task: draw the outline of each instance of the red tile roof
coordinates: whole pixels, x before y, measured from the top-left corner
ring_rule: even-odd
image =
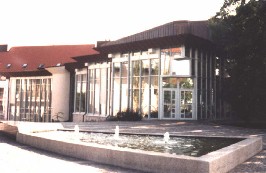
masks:
[[[90,44],[86,45],[65,45],[43,46],[35,46],[15,47],[11,48],[8,52],[0,52],[0,73],[13,72],[22,72],[38,71],[39,64],[44,64],[44,68],[49,67],[56,66],[56,64],[60,63],[63,65],[66,63],[77,62],[72,57],[77,57],[87,55],[99,54],[94,48],[94,45]],[[27,64],[27,68],[22,68],[22,64]],[[7,68],[7,64],[11,64],[11,68]]]

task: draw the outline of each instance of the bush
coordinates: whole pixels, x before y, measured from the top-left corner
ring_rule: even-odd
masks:
[[[116,116],[108,116],[107,119],[109,121],[141,121],[142,119],[142,115],[138,112],[140,111],[135,111],[130,109],[126,109],[128,110],[118,112]]]

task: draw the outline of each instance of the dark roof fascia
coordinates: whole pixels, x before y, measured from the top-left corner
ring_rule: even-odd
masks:
[[[210,40],[203,39],[199,37],[189,34],[182,34],[180,35],[163,37],[139,41],[126,43],[122,44],[116,44],[108,46],[99,47],[95,48],[96,50],[106,54],[110,53],[121,52],[137,51],[146,50],[150,48],[165,48],[173,46],[178,46],[183,44],[198,48],[205,49],[213,49],[214,45]]]
[[[85,63],[98,63],[109,62],[113,59],[108,58],[108,55],[106,54],[96,54],[94,55],[88,55],[76,57],[73,57],[73,59],[77,62],[67,63],[65,65],[66,69],[70,72],[72,72],[76,69],[80,69],[85,67]]]
[[[44,69],[37,71],[29,71],[13,72],[2,72],[1,75],[7,77],[5,78],[16,77],[26,77],[41,76],[51,76],[52,74],[46,70],[42,70]]]
[[[71,73],[72,73],[76,70],[74,69],[80,69],[85,68],[85,66],[84,62],[75,62],[73,63],[68,63],[64,64],[66,70],[67,70]]]
[[[108,54],[104,53],[100,53],[102,54],[90,55],[88,55],[76,57],[72,58],[78,62],[84,62],[82,63],[89,62],[107,62],[109,61]]]

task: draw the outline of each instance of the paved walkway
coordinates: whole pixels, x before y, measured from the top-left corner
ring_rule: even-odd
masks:
[[[97,131],[114,132],[115,126],[119,125],[120,132],[141,133],[149,133],[164,134],[166,131],[173,135],[186,135],[205,136],[203,135],[212,136],[245,136],[258,135],[263,137],[264,150],[259,153],[255,156],[237,167],[229,173],[243,173],[266,172],[266,129],[262,130],[228,126],[217,125],[215,124],[194,122],[164,121],[142,121],[140,122],[101,122],[71,123],[62,123],[64,128],[73,129],[75,125],[79,125],[81,131]],[[132,173],[137,171],[99,164],[92,162],[76,159],[54,154],[27,146],[19,144],[7,138],[0,134],[0,173],[11,172],[17,172],[22,173],[27,172],[46,172],[50,171],[71,172],[97,172],[109,172],[113,173],[117,172],[126,173]]]
[[[63,156],[38,149],[28,146],[22,144],[16,143],[14,139],[11,139],[0,133],[0,172],[3,173],[50,173],[54,172],[71,173],[140,173],[135,171],[107,165],[100,164],[93,162]]]

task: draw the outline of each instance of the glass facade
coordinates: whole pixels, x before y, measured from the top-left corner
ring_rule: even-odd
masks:
[[[109,89],[110,91],[110,79],[109,81],[110,73],[110,68],[108,64],[93,64],[88,66],[88,69],[80,69],[82,70],[76,72],[75,81],[76,79],[75,86],[75,94],[74,113],[79,114],[83,114],[100,115],[105,116],[109,115],[110,94]]]
[[[197,72],[197,98],[198,106],[197,104],[198,119],[217,119],[217,115],[220,113],[216,111],[216,90],[215,67],[215,56],[207,52],[203,51],[198,51],[197,69],[196,74]]]
[[[51,77],[42,77],[40,78],[13,78],[10,80],[11,86],[10,91],[9,116],[9,120],[22,121],[46,122],[51,121],[51,99],[52,95],[51,84]]]
[[[4,119],[5,115],[4,116],[5,112],[4,107],[5,107],[4,102],[4,88],[0,88],[0,120]]]
[[[85,112],[86,98],[87,82],[87,74],[79,74],[77,75],[76,76],[76,86],[75,97],[76,95],[75,100],[75,112]]]
[[[148,51],[136,52],[129,53],[126,55],[124,54],[120,55],[118,54],[113,60],[113,68],[116,68],[116,63],[126,65],[126,67],[122,67],[121,79],[117,79],[115,74],[113,80],[115,84],[117,80],[123,80],[121,89],[120,96],[113,100],[113,115],[120,111],[124,111],[128,109],[139,112],[145,117],[154,118],[158,118],[159,84],[159,62],[158,49],[156,53],[149,53]],[[114,95],[117,96],[115,93],[119,92],[119,88],[114,87]],[[118,106],[121,102],[122,106]]]
[[[215,62],[213,55],[207,52],[197,49],[184,46],[178,46],[166,48],[159,48],[142,51],[112,54],[112,62],[105,64],[105,68],[101,68],[101,64],[95,64],[88,67],[88,86],[83,79],[87,79],[85,74],[76,74],[76,87],[75,112],[83,112],[87,103],[87,113],[106,116],[111,115],[115,115],[121,111],[125,111],[128,109],[139,112],[143,117],[151,119],[153,118],[162,119],[203,119],[215,116],[215,92]],[[86,93],[87,97],[84,101],[81,93]],[[86,86],[88,90],[83,90]]]

